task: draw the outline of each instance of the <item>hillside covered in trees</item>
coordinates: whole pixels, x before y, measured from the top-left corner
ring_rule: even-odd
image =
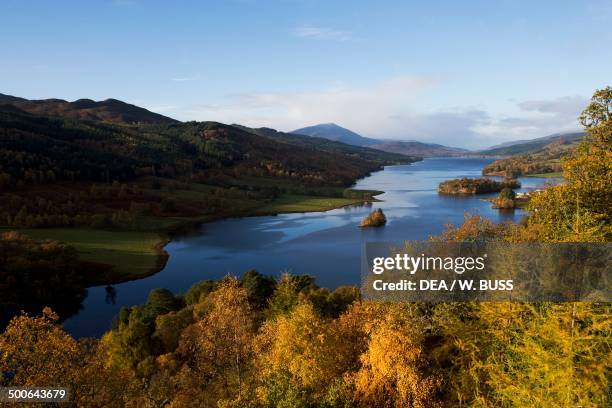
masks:
[[[548,146],[570,145],[574,145],[579,142],[584,138],[585,134],[584,132],[576,132],[572,133],[565,133],[552,135],[529,140],[524,140],[509,142],[483,150],[476,152],[477,154],[489,156],[508,156],[533,153],[544,149]]]
[[[356,178],[361,177],[387,163],[408,162],[415,159],[399,155],[377,153],[374,157],[369,149],[349,149],[350,154],[340,148],[333,151],[312,145],[307,148],[289,140],[279,141],[250,132],[245,129],[213,122],[199,122],[131,125],[76,120],[34,115],[11,108],[0,108],[0,120],[3,188],[10,188],[22,184],[70,181],[106,182],[131,180],[138,176],[151,175],[200,182],[224,175],[249,176],[269,176],[294,179],[310,185],[349,186]]]
[[[253,213],[283,195],[322,196],[354,200],[371,199],[371,193],[347,191],[355,180],[381,168],[384,164],[412,162],[415,158],[330,142],[304,141],[305,137],[280,138],[214,122],[200,122],[130,125],[37,116],[16,109],[0,107],[0,225],[19,228],[73,226],[100,228],[143,229],[142,222],[163,225],[169,217],[213,217]]]
[[[74,340],[57,325],[58,315],[47,307],[42,314],[15,317],[0,337],[0,386],[53,386],[60,379],[69,388],[74,406],[183,407],[427,407],[446,406],[511,407],[520,406],[597,407],[610,406],[611,326],[610,303],[511,303],[507,302],[381,303],[361,300],[357,288],[321,289],[309,277],[284,275],[279,281],[250,270],[239,280],[231,276],[218,282],[202,281],[180,296],[163,289],[153,290],[145,304],[121,310],[113,328],[100,339]],[[495,240],[505,242],[610,242],[612,238],[612,87],[597,91],[581,119],[589,134],[563,164],[565,183],[545,189],[529,202],[529,217],[521,224],[496,224],[479,216],[467,216],[461,226],[448,225],[442,235],[430,238],[441,241]]]
[[[509,157],[497,160],[486,166],[482,171],[482,175],[511,177],[511,178],[536,174],[543,174],[558,173],[563,170],[562,160],[570,155],[579,142],[585,135],[581,133],[576,133],[561,137],[557,137],[553,139],[546,139],[523,145],[511,146],[504,148],[506,152],[510,152],[511,156]]]

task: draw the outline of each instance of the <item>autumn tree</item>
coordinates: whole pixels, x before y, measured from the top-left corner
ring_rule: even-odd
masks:
[[[427,372],[428,359],[425,347],[425,321],[414,305],[406,304],[393,304],[383,309],[385,313],[377,317],[374,321],[364,322],[368,336],[367,349],[360,357],[361,368],[349,377],[354,385],[354,401],[361,407],[381,406],[388,407],[431,407],[439,405],[436,396],[441,380],[436,373]]]
[[[76,374],[75,369],[80,363],[83,357],[76,341],[64,332],[56,324],[58,316],[48,308],[44,308],[42,316],[32,317],[24,314],[13,318],[4,332],[0,336],[0,354],[4,358],[0,359],[0,370],[7,380],[7,375],[11,374],[10,384],[17,386],[66,386],[75,381]]]
[[[137,383],[128,371],[109,368],[105,362],[104,350],[99,348],[97,340],[87,339],[79,342],[63,331],[57,323],[59,316],[46,307],[40,316],[33,317],[23,314],[12,319],[7,328],[0,336],[0,385],[16,387],[67,387],[71,402],[78,406],[107,406],[112,407],[129,406],[129,401],[137,399],[140,393]]]
[[[343,365],[338,362],[340,344],[338,336],[332,330],[328,321],[320,317],[310,303],[300,303],[289,314],[280,316],[275,320],[271,320],[265,324],[257,341],[259,353],[258,366],[263,377],[263,382],[258,393],[267,406],[308,406],[326,398],[328,384],[342,375]]]
[[[537,231],[541,240],[557,242],[562,241],[609,241],[612,237],[612,216],[610,210],[612,199],[612,130],[612,87],[607,87],[595,92],[589,105],[583,112],[580,119],[587,132],[585,140],[577,146],[574,152],[564,163],[564,177],[566,182],[559,186],[548,188],[533,198],[530,204],[531,216],[529,220],[529,227]]]
[[[178,375],[182,391],[181,400],[188,398],[193,406],[209,406],[218,400],[232,400],[240,397],[241,391],[246,388],[251,369],[250,364],[253,354],[253,342],[255,331],[253,316],[247,290],[241,287],[237,278],[229,277],[219,283],[218,287],[204,299],[198,314],[194,315],[196,322],[183,330],[175,357],[184,363]]]

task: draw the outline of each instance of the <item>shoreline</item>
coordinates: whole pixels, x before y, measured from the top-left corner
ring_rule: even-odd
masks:
[[[165,249],[166,246],[178,237],[186,235],[202,226],[210,223],[224,220],[255,217],[276,216],[286,214],[311,213],[320,213],[357,205],[364,205],[368,203],[383,202],[375,197],[385,193],[384,191],[378,191],[372,195],[372,199],[364,200],[355,200],[354,202],[333,206],[311,211],[292,210],[284,211],[260,211],[240,213],[227,213],[201,217],[197,219],[189,220],[184,221],[158,232],[160,240],[152,247],[157,254],[156,265],[148,272],[140,275],[124,279],[117,279],[102,283],[87,286],[86,289],[98,287],[110,286],[143,279],[154,275],[162,271],[169,261],[170,255]],[[336,198],[334,197],[328,197],[308,196],[314,198]]]

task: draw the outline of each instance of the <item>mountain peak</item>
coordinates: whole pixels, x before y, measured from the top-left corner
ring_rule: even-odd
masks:
[[[367,146],[381,142],[376,139],[367,138],[334,123],[323,123],[298,129],[289,133],[304,135],[314,137],[320,137],[348,144],[360,146]]]
[[[368,138],[360,135],[348,129],[342,127],[334,123],[324,123],[295,130],[289,133],[329,139],[347,144],[371,148],[392,153],[398,153],[410,156],[430,157],[441,156],[458,156],[465,155],[468,151],[464,149],[454,148],[436,144],[402,140],[387,140]]]

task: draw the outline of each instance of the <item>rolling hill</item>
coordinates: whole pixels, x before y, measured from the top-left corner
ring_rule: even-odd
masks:
[[[85,120],[127,124],[134,123],[163,124],[178,123],[176,120],[150,111],[146,109],[114,99],[107,99],[103,101],[94,101],[90,99],[81,99],[71,102],[60,99],[31,100],[4,94],[0,94],[0,105],[10,105],[29,113],[43,116],[64,118],[68,119]]]
[[[570,155],[577,144],[583,137],[585,133],[573,133],[569,134],[555,135],[535,139],[531,141],[517,143],[512,145],[508,145],[488,150],[488,152],[493,152],[499,154],[510,152],[518,152],[517,154],[513,154],[508,157],[497,160],[483,168],[482,175],[498,175],[512,178],[523,175],[546,174],[554,174],[562,171],[562,159]]]
[[[567,145],[579,142],[585,134],[584,132],[577,132],[573,133],[569,133],[555,134],[530,140],[522,140],[510,142],[491,147],[487,149],[475,152],[482,155],[499,156],[507,156],[519,154],[534,153],[544,148],[548,145],[555,144]]]

